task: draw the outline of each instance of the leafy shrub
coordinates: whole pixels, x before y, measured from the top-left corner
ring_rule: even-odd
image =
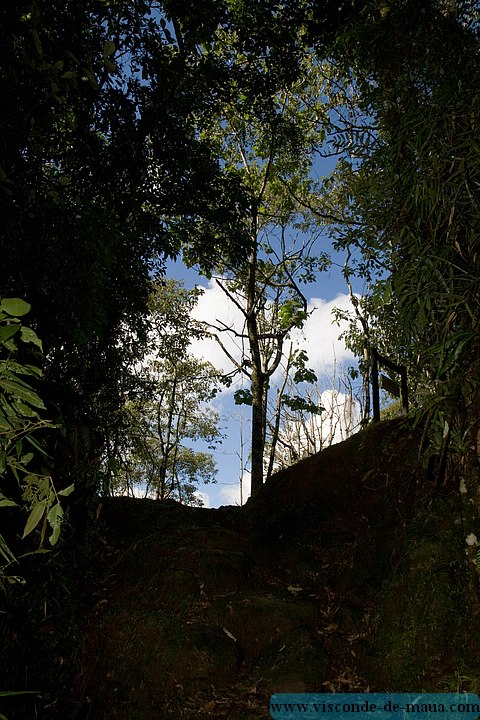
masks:
[[[35,383],[43,374],[37,363],[42,357],[42,343],[34,331],[23,323],[21,318],[29,312],[31,305],[18,298],[0,299],[0,508],[14,508],[14,535],[22,534],[22,540],[38,527],[40,536],[39,548],[43,546],[47,531],[49,531],[48,542],[51,547],[57,543],[64,515],[59,496],[69,495],[73,490],[73,485],[57,492],[48,471],[49,465],[44,436],[46,431],[59,428],[40,414],[46,409],[44,403],[34,387]],[[11,582],[24,582],[20,575],[8,574],[8,568],[18,563],[17,557],[11,547],[11,542],[0,532],[0,588]],[[33,362],[25,362],[24,357],[32,358]]]

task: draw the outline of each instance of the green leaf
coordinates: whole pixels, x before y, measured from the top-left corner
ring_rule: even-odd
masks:
[[[74,484],[71,484],[71,485],[64,489],[59,491],[58,494],[60,496],[66,497],[70,495],[75,489],[75,488]]]
[[[66,50],[65,53],[68,56],[74,61],[76,65],[80,65],[80,61],[78,59],[70,50]]]
[[[41,377],[43,373],[41,369],[33,365],[16,362],[10,358],[7,360],[0,360],[0,375],[14,379],[16,375],[26,375],[38,377]]]
[[[114,54],[116,49],[116,46],[115,42],[111,41],[106,41],[104,45],[103,54],[104,59],[108,58],[110,55]]]
[[[41,377],[43,376],[43,372],[42,369],[36,366],[29,364],[22,364],[21,366],[23,374],[32,375],[32,376]]]
[[[18,414],[24,417],[35,418],[39,417],[38,413],[29,406],[18,400],[18,401],[14,402],[14,407]]]
[[[310,369],[306,368],[299,368],[295,373],[293,379],[295,383],[307,382],[308,383],[314,383],[317,381],[317,377],[314,371]]]
[[[37,30],[33,28],[32,32],[32,36],[34,41],[34,45],[39,57],[40,57],[42,60],[44,56],[44,52],[40,37]]]
[[[4,494],[0,493],[0,507],[19,507],[18,504],[13,501],[5,496]]]
[[[42,478],[43,482],[44,483],[40,483],[40,477],[36,474],[32,473],[24,476],[23,483],[26,485],[30,485],[32,484],[38,487],[42,492],[45,496],[45,484],[49,488],[50,483],[48,478]],[[42,487],[39,486],[42,484]]]
[[[41,349],[39,350],[43,350],[42,343],[35,332],[31,328],[27,327],[21,327],[21,339],[25,342],[31,343],[35,345]]]
[[[36,393],[25,384],[23,382],[21,385],[17,382],[6,380],[0,380],[0,387],[2,387],[16,398],[23,400],[33,406],[41,409],[45,409],[45,405],[37,393]]]
[[[58,503],[49,509],[47,516],[47,520],[52,530],[52,532],[49,538],[49,541],[52,546],[56,544],[59,538],[60,534],[61,525],[63,521],[64,513],[60,503]]]
[[[253,398],[252,394],[250,390],[237,390],[234,394],[234,400],[236,405],[243,405],[252,406],[253,402]]]
[[[20,329],[20,325],[6,325],[0,329],[0,342],[4,342],[8,340],[16,334]]]
[[[48,458],[48,455],[46,451],[32,436],[33,435],[29,435],[24,439],[28,442],[38,451],[43,455]]]
[[[10,549],[3,536],[0,533],[0,553],[3,557],[9,564],[14,562],[18,562],[17,559]]]
[[[304,411],[311,414],[321,414],[325,409],[323,406],[319,405],[299,396],[293,397],[287,395],[282,396],[282,404],[288,407],[294,411]]]
[[[0,303],[0,309],[12,316],[20,317],[28,313],[31,309],[31,305],[21,299],[17,298],[4,298]]]
[[[49,549],[45,548],[37,548],[37,549],[24,553],[18,556],[18,560],[35,555],[46,554],[53,552]]]
[[[89,82],[91,87],[95,90],[98,90],[99,88],[97,79],[91,69],[89,68],[83,67],[85,68],[82,68]]]
[[[7,576],[3,576],[2,580],[4,580],[10,584],[14,584],[16,583],[24,585],[26,584],[26,582],[24,578],[20,576],[14,575],[9,575]],[[0,719],[1,720],[1,718],[5,718],[5,720],[9,720],[4,716],[0,716]]]
[[[41,520],[44,514],[46,509],[46,505],[44,501],[41,501],[34,505],[27,520],[22,538],[23,539],[34,530]]]

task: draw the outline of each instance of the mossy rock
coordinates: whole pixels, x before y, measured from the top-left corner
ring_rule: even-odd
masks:
[[[475,635],[479,629],[471,626],[472,636],[467,630],[466,618],[471,616],[471,608],[468,608],[465,567],[459,551],[458,530],[454,527],[451,515],[437,516],[434,531],[431,524],[432,513],[428,523],[413,522],[406,533],[408,553],[379,598],[376,620],[377,630],[371,641],[372,655],[373,684],[381,689],[409,692],[445,690],[450,684],[450,689],[464,689],[460,684],[454,685],[453,678],[458,676],[460,666],[465,667],[471,657],[472,668],[478,660],[478,645]]]

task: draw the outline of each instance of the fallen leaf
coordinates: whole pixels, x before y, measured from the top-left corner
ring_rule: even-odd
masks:
[[[303,589],[302,587],[289,585],[287,588],[287,590],[291,593],[295,595],[303,591]]]
[[[230,631],[223,627],[223,632],[231,639],[236,642],[237,642],[237,639]]]

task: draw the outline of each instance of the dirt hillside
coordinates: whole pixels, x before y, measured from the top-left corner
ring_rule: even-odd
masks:
[[[116,498],[102,501],[98,508],[98,541],[92,546],[67,651],[62,648],[60,629],[53,613],[48,625],[45,661],[58,672],[48,673],[50,687],[23,704],[23,717],[102,720],[147,720],[205,718],[248,720],[268,718],[268,698],[272,692],[464,690],[478,691],[479,648],[471,633],[478,633],[479,621],[466,589],[464,550],[452,499],[444,488],[438,488],[419,461],[417,434],[406,424],[396,421],[375,426],[271,478],[257,498],[242,508],[199,509],[168,502]]]

